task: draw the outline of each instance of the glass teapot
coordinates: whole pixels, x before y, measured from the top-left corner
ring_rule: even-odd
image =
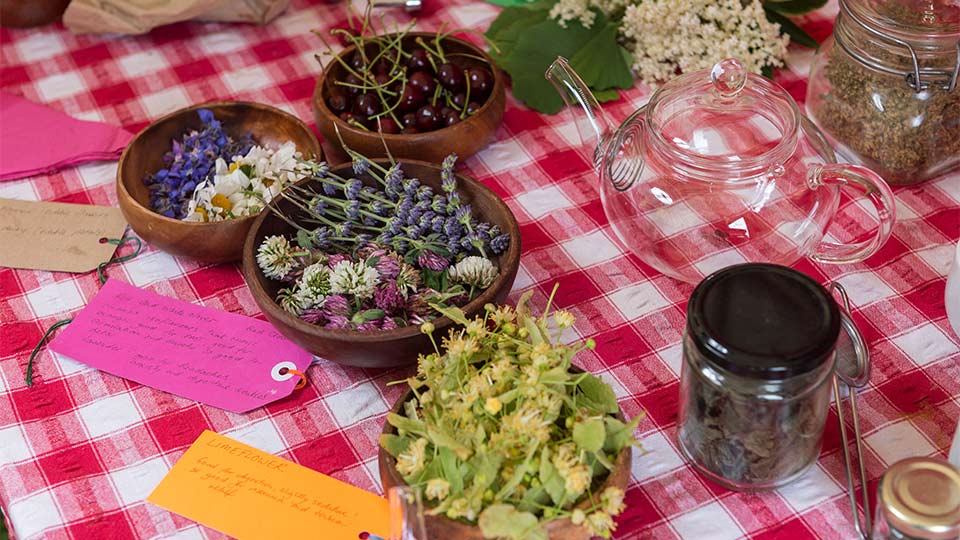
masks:
[[[837,163],[832,149],[820,131],[801,112],[786,90],[767,79],[748,72],[737,59],[725,59],[709,69],[676,77],[656,92],[647,103],[614,128],[586,85],[563,58],[558,58],[545,73],[570,107],[580,106],[576,125],[584,142],[595,142],[594,162],[601,180],[600,194],[604,211],[620,241],[646,263],[669,276],[695,284],[717,269],[744,262],[767,262],[789,265],[805,255],[822,263],[849,263],[861,261],[876,252],[888,239],[896,217],[892,191],[879,175],[864,167]],[[843,187],[869,199],[876,210],[876,223],[869,239],[842,244],[823,239],[837,211]]]

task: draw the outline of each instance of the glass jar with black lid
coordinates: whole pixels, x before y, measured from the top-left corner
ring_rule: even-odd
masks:
[[[799,477],[817,459],[831,397],[831,383],[836,361],[836,346],[841,328],[840,310],[828,291],[807,275],[779,265],[751,263],[729,267],[709,276],[697,286],[688,303],[681,376],[679,441],[681,450],[700,472],[721,485],[737,490],[775,489]]]
[[[960,4],[953,0],[839,0],[840,12],[835,23],[833,35],[821,44],[811,67],[806,96],[806,113],[834,144],[836,151],[848,160],[865,165],[894,185],[915,184],[960,167]]]

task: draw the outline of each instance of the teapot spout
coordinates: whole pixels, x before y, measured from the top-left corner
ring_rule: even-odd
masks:
[[[613,126],[589,88],[571,67],[567,59],[559,56],[546,71],[545,78],[551,82],[566,104],[573,112],[578,133],[583,144],[594,148],[594,165],[599,168],[601,159],[603,154],[602,150],[610,135],[614,130]]]

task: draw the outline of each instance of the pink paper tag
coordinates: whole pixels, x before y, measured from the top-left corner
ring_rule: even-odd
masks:
[[[304,371],[313,359],[310,354],[287,340],[266,322],[240,315],[208,308],[161,296],[115,280],[109,280],[101,290],[50,345],[52,350],[103,371],[206,404],[238,413],[249,411],[289,395],[300,378],[282,368]]]

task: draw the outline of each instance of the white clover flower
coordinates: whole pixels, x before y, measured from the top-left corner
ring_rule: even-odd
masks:
[[[478,256],[468,256],[452,267],[449,271],[449,276],[454,282],[475,287],[482,289],[489,287],[496,278],[498,274],[498,270],[489,259]]]
[[[380,281],[380,276],[375,267],[369,266],[361,262],[354,263],[349,261],[341,261],[334,266],[329,276],[330,292],[334,294],[348,294],[353,295],[362,300],[372,297],[376,287]]]
[[[294,249],[285,237],[276,235],[265,238],[259,247],[256,258],[258,265],[266,277],[274,279],[281,279],[287,276],[294,267],[296,263]]]
[[[298,292],[291,288],[287,288],[281,290],[278,294],[277,301],[281,308],[295,316],[300,316],[304,308],[302,299]]]
[[[330,292],[330,270],[326,263],[318,262],[305,268],[301,277],[298,282],[297,295],[302,299],[302,309],[308,309],[312,308],[317,309],[323,306],[326,297]]]

